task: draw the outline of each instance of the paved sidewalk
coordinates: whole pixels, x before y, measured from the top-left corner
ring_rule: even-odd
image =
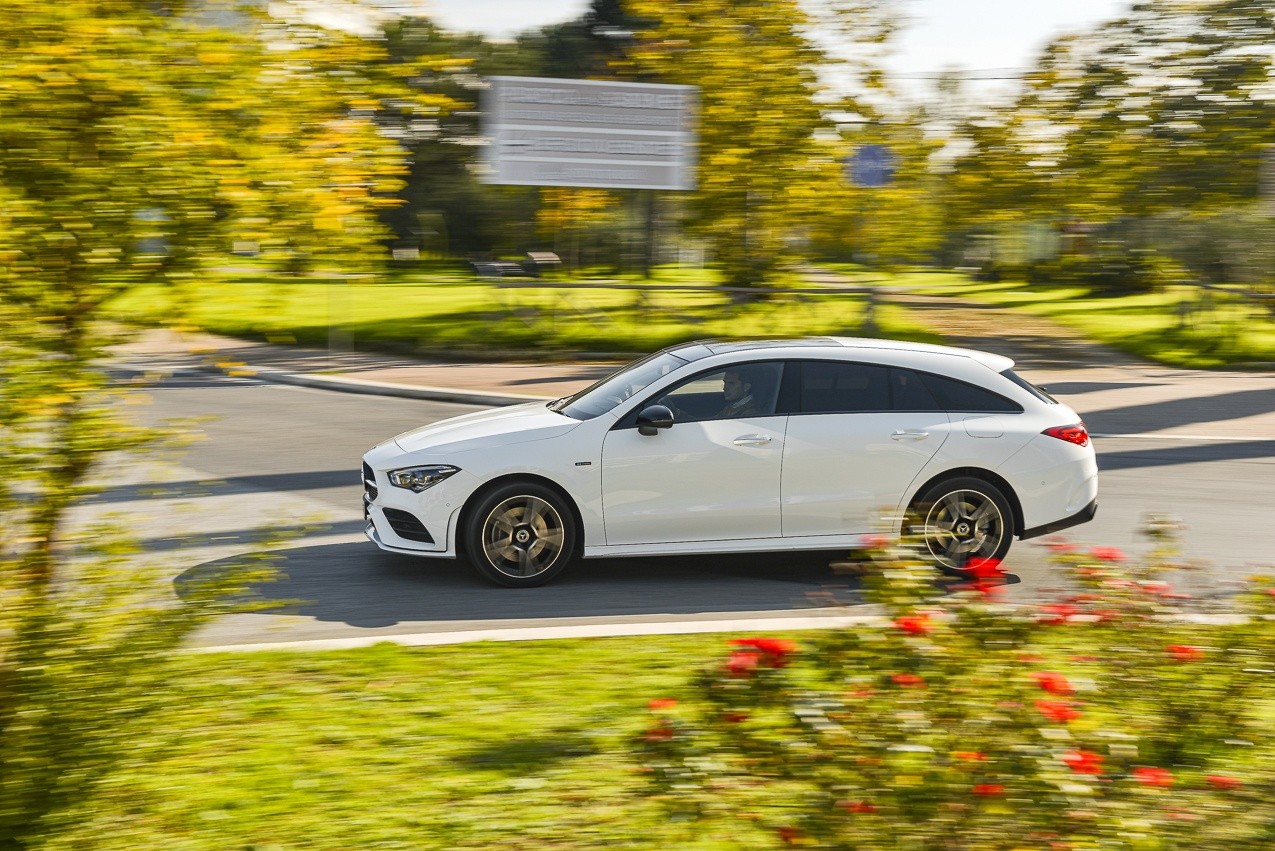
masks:
[[[1234,372],[1173,369],[1139,361],[1123,353],[1075,339],[1071,332],[1038,318],[956,302],[908,297],[909,306],[952,343],[1006,354],[1016,359],[1019,371],[1080,411],[1092,433],[1180,439],[1271,441],[1275,446],[1275,372]],[[141,370],[213,369],[270,382],[295,384],[356,393],[427,399],[479,405],[504,405],[565,396],[610,373],[618,361],[536,361],[532,359],[495,363],[424,361],[401,356],[272,345],[205,334],[181,334],[168,330],[150,330],[119,350],[122,357]]]

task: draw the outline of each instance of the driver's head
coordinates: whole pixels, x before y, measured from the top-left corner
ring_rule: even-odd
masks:
[[[725,401],[732,402],[741,398],[749,392],[752,385],[751,376],[746,369],[732,369],[724,372],[723,379],[723,390]]]

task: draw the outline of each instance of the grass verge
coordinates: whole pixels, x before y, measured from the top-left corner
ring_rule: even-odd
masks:
[[[557,289],[484,283],[457,275],[398,274],[373,280],[277,279],[255,274],[226,272],[179,288],[139,287],[112,304],[110,318],[140,325],[188,324],[214,333],[291,344],[328,345],[330,336],[344,347],[371,350],[506,356],[512,352],[641,353],[693,339],[863,334],[867,297],[847,294],[793,295],[737,304],[728,293],[614,289]],[[941,338],[910,319],[902,307],[884,305],[875,311],[872,335],[939,343]],[[657,286],[683,283],[716,283],[707,274],[693,280],[683,273],[665,273],[651,281]],[[631,279],[593,280],[601,284],[635,284]]]
[[[689,671],[721,656],[728,636],[712,635],[474,644],[422,649],[384,644],[361,650],[319,653],[272,652],[191,656],[178,659],[162,741],[146,743],[149,756],[118,775],[57,848],[132,849],[402,849],[717,849],[754,847],[744,823],[723,834],[671,821],[657,800],[650,799],[627,744],[648,723],[647,701],[687,690]]]

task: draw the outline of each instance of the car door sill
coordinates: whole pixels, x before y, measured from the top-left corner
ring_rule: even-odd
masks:
[[[789,538],[782,537],[712,541],[670,542],[647,544],[627,544],[604,546],[584,546],[584,558],[596,558],[665,555],[682,555],[763,552],[802,551],[846,548],[853,549],[859,546],[864,535],[820,535]]]

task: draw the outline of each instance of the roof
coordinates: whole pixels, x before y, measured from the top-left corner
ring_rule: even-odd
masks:
[[[968,358],[998,372],[1011,368],[1015,364],[1012,359],[998,354],[970,349],[906,341],[870,338],[838,337],[829,336],[782,339],[734,340],[729,341],[705,340],[696,343],[714,354],[722,354],[776,348],[854,348],[916,352]]]

